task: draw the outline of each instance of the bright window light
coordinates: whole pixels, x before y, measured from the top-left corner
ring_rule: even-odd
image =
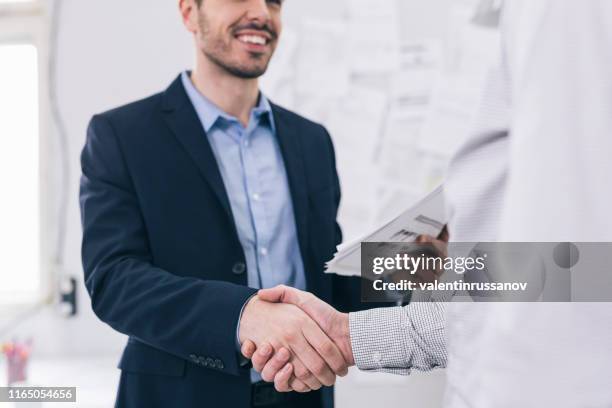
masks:
[[[30,44],[0,44],[0,236],[0,305],[30,302],[37,298],[41,289],[39,242],[39,132],[38,57],[36,47]]]

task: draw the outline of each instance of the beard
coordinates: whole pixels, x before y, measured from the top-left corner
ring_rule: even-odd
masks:
[[[270,59],[263,55],[251,55],[251,58],[258,61],[255,63],[249,63],[245,64],[229,60],[231,59],[224,56],[227,54],[215,52],[217,50],[203,49],[201,50],[208,58],[210,60],[218,66],[234,76],[243,79],[253,79],[258,78],[264,74],[267,70],[269,60]]]
[[[242,79],[253,79],[258,78],[266,72],[272,55],[257,53],[249,53],[249,58],[245,61],[238,61],[232,52],[231,38],[225,42],[222,36],[217,36],[211,32],[209,23],[205,15],[202,13],[199,20],[201,49],[200,50],[206,57],[216,65],[232,75]],[[277,36],[270,28],[266,28],[272,35],[275,42]],[[274,50],[274,46],[272,44],[272,54]]]

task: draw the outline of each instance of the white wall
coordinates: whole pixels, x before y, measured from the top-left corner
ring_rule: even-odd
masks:
[[[71,170],[67,240],[65,244],[63,273],[81,278],[80,251],[81,230],[78,203],[79,154],[84,142],[87,123],[92,114],[157,91],[172,80],[175,74],[190,63],[191,53],[189,38],[182,29],[173,2],[156,2],[155,8],[145,1],[108,1],[102,2],[69,0],[63,2],[61,17],[57,60],[58,64],[57,86],[60,109],[66,125],[69,142],[69,162]],[[54,308],[47,308],[34,318],[24,320],[15,332],[16,337],[34,337],[36,356],[47,356],[68,354],[84,356],[103,353],[119,354],[125,339],[102,324],[92,314],[84,288],[80,282],[79,302],[80,312],[77,318],[67,320],[60,317]],[[59,190],[59,157],[56,129],[43,130],[43,137],[50,138],[51,154],[56,160],[55,167],[50,159],[50,178],[55,185],[45,190]],[[45,204],[50,207],[49,214],[56,214],[58,197],[44,197]],[[54,241],[56,237],[53,230],[47,240]],[[0,318],[0,327],[10,319]],[[44,4],[50,8],[54,0],[50,0]],[[55,241],[48,246],[55,247]]]
[[[64,254],[65,263],[63,273],[79,277],[79,315],[73,319],[62,319],[54,309],[50,308],[37,317],[24,323],[17,332],[33,336],[36,342],[35,352],[41,356],[69,354],[78,355],[119,354],[125,339],[97,320],[91,311],[81,278],[80,248],[81,230],[78,203],[78,185],[80,173],[79,155],[84,143],[87,124],[93,114],[159,91],[172,81],[178,72],[189,65],[192,59],[189,36],[183,31],[174,1],[149,2],[145,1],[97,1],[67,0],[62,3],[57,61],[58,66],[57,85],[60,110],[66,124],[69,141],[69,160],[71,171],[67,236]],[[54,128],[48,137],[56,138]],[[59,157],[56,149],[54,154]]]
[[[163,90],[181,70],[190,67],[193,56],[191,39],[181,25],[175,0],[154,1],[146,0],[65,0],[61,17],[58,60],[58,87],[61,112],[66,122],[70,145],[70,164],[71,168],[69,221],[65,257],[65,273],[81,277],[80,250],[81,231],[78,204],[79,153],[84,141],[87,122],[93,114]],[[294,61],[309,59],[301,47],[308,39],[307,21],[348,20],[350,13],[347,5],[356,0],[313,0],[305,1],[287,0],[285,4],[285,25],[288,35],[296,41],[288,62],[280,68],[273,63],[272,78],[266,78],[264,88],[276,101],[285,102],[291,108],[317,118],[317,108],[328,110],[328,115],[320,118],[334,129],[334,107],[346,105],[344,97],[328,98],[317,96],[320,90],[314,83],[311,96],[295,91],[295,83],[278,85],[277,78],[295,79],[300,72]],[[88,299],[80,282],[79,302],[80,312],[78,318],[67,320],[58,317],[52,309],[23,324],[17,332],[37,338],[36,351],[38,356],[67,355],[118,355],[125,340],[96,319],[90,310]],[[363,406],[383,401],[395,401],[422,407],[439,407],[444,374],[439,372],[407,378],[395,378],[379,375],[353,375],[341,382],[338,392],[340,406]],[[413,43],[432,41],[442,47],[446,38],[450,0],[400,0],[395,7],[400,20],[399,41]],[[350,212],[356,183],[351,181],[353,168],[341,165],[340,171],[344,189],[347,193],[343,209],[345,229],[353,234],[368,228],[370,223],[361,223]],[[385,103],[392,101],[393,89],[386,81],[395,73],[391,71],[350,79],[349,89],[367,89],[382,93]],[[395,203],[404,206],[432,183],[426,174],[420,174],[421,180],[415,181],[410,174],[403,176],[397,188],[407,201]],[[443,164],[445,157],[420,151],[417,146],[405,152],[408,157],[428,158]],[[339,157],[345,154],[351,143],[339,137],[336,141]],[[382,7],[388,1],[379,0],[376,7]],[[473,0],[455,0],[462,5]],[[373,207],[365,210],[372,212],[381,211]],[[376,214],[370,220],[380,219],[382,215]],[[379,162],[370,168],[380,170]],[[443,63],[437,60],[436,67],[441,68]],[[379,84],[387,84],[381,92]],[[372,206],[380,206],[377,199]]]

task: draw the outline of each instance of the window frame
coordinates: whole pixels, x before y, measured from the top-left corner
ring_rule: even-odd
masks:
[[[52,303],[54,298],[57,269],[53,260],[54,243],[57,239],[57,227],[52,221],[57,215],[57,193],[53,187],[57,177],[52,155],[53,144],[52,139],[55,134],[51,117],[51,111],[49,93],[49,24],[47,11],[39,1],[0,3],[0,44],[31,44],[37,48],[38,68],[38,83],[39,149],[38,153],[39,169],[39,201],[38,205],[39,217],[39,259],[40,291],[32,301],[15,303],[0,303],[0,318],[6,318],[14,316],[39,305]]]

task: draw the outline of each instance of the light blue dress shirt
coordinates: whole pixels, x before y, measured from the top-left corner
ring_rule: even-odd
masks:
[[[224,112],[198,91],[193,84],[188,72],[182,72],[182,83],[195,109],[205,131],[218,165],[229,200],[238,234],[246,259],[249,288],[267,288],[282,284],[305,290],[306,286],[305,274],[298,241],[294,213],[284,161],[278,143],[271,105],[262,93],[259,102],[251,112],[247,128],[243,126],[238,119]]]

